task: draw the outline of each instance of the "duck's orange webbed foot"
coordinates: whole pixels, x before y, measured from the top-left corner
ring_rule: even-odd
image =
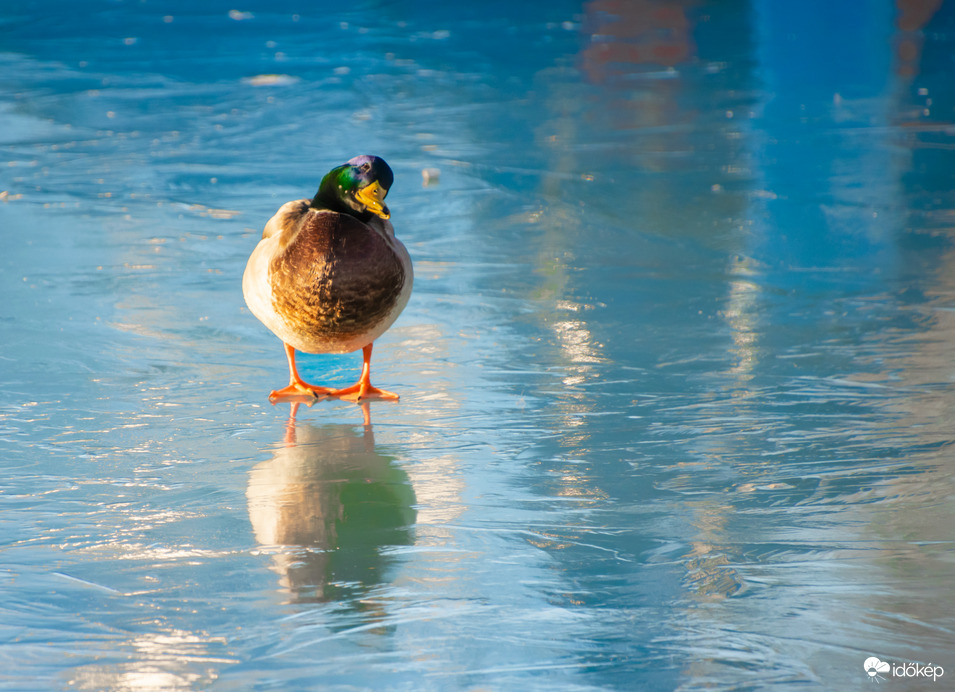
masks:
[[[269,397],[270,402],[275,403],[282,401],[299,402],[311,403],[315,399],[322,398],[333,394],[334,390],[325,387],[310,385],[300,380],[291,382],[287,387],[270,392]]]
[[[374,399],[379,399],[392,401],[396,401],[400,398],[398,394],[372,386],[369,382],[360,381],[350,387],[329,391],[328,396],[351,401],[359,402]]]
[[[396,401],[400,398],[398,394],[375,387],[370,383],[370,364],[372,349],[372,343],[363,348],[363,368],[358,382],[350,387],[330,391],[327,396],[358,402],[374,399]]]
[[[284,344],[289,366],[290,382],[286,387],[270,392],[269,397],[270,402],[274,404],[280,401],[301,402],[311,405],[315,399],[328,396],[334,391],[330,388],[307,384],[299,375],[295,363],[295,352],[292,346]]]

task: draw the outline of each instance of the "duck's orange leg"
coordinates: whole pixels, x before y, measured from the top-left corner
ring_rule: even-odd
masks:
[[[327,396],[333,393],[332,389],[325,387],[311,385],[303,381],[299,375],[295,363],[295,349],[288,344],[284,344],[289,366],[290,374],[290,381],[289,385],[281,389],[272,391],[269,396],[270,401],[274,403],[280,400],[286,400],[290,398],[303,396],[310,397],[320,397]]]
[[[370,364],[373,344],[369,344],[363,348],[363,368],[358,382],[352,386],[341,389],[328,391],[328,396],[349,400],[362,401],[374,398],[388,400],[399,400],[398,394],[380,389],[371,385],[370,380]]]

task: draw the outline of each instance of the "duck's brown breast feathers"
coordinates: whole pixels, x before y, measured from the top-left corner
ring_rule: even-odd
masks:
[[[338,213],[309,211],[302,219],[298,232],[291,236],[284,248],[272,261],[270,269],[273,305],[277,313],[299,330],[323,338],[347,338],[365,331],[388,317],[397,302],[405,281],[405,271],[397,255],[384,237],[364,223],[350,216]]]

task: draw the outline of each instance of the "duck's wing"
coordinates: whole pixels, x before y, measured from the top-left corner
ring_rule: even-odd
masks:
[[[302,199],[284,203],[267,223],[264,228],[262,238],[266,239],[283,232],[288,233],[292,232],[303,215],[308,211],[310,200],[306,199]]]

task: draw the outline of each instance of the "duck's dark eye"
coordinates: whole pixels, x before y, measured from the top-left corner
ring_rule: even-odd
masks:
[[[371,170],[372,166],[371,166],[370,162],[365,162],[359,168],[360,172],[365,173]]]

